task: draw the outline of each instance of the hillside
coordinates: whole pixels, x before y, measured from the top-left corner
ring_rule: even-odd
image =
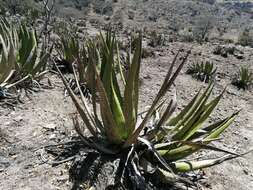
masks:
[[[208,23],[212,26],[213,36],[214,38],[221,36],[223,38],[236,41],[238,36],[245,28],[249,29],[253,28],[253,1],[233,1],[197,0],[150,0],[140,1],[130,0],[126,1],[122,0],[115,1],[111,0],[104,0],[106,1],[96,0],[91,1],[83,0],[70,1],[64,0],[57,0],[57,12],[60,16],[67,17],[71,17],[91,19],[93,22],[104,23],[111,23],[119,25],[126,30],[130,28],[135,30],[142,29],[152,30],[154,27],[158,33],[168,34],[182,32],[194,29],[196,27],[203,26]],[[97,17],[93,17],[95,13]]]

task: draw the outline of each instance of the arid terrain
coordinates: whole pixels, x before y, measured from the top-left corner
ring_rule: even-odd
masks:
[[[253,3],[243,4],[237,4],[232,1],[219,1],[213,5],[213,1],[179,1],[171,0],[167,1],[161,0],[125,1],[121,0],[115,1],[76,1],[58,0],[55,21],[63,19],[57,18],[63,16],[67,20],[72,19],[77,26],[78,34],[81,38],[87,34],[93,35],[110,23],[118,30],[119,39],[124,40],[127,32],[144,28],[149,32],[156,30],[158,34],[163,34],[165,38],[165,44],[152,47],[149,43],[152,37],[144,34],[144,47],[148,55],[142,60],[140,86],[141,90],[140,101],[142,111],[150,104],[156,94],[177,51],[181,48],[192,51],[191,55],[176,81],[178,110],[185,106],[198,91],[201,86],[206,88],[207,84],[197,80],[186,73],[188,66],[197,61],[206,60],[213,62],[217,70],[215,77],[215,84],[213,96],[218,95],[225,87],[226,90],[217,108],[211,116],[210,122],[224,118],[236,111],[242,110],[231,127],[226,130],[221,139],[213,143],[215,146],[240,153],[250,150],[253,146],[253,89],[245,90],[237,90],[239,89],[230,83],[241,66],[246,66],[253,72],[253,49],[249,46],[242,46],[238,44],[238,37],[246,26],[251,32],[253,25]],[[69,96],[64,94],[65,87],[56,73],[48,73],[42,81],[40,91],[27,94],[23,92],[21,97],[22,103],[11,105],[5,104],[0,100],[0,190],[62,190],[75,189],[69,177],[69,170],[71,166],[71,161],[55,166],[51,166],[55,158],[45,150],[47,146],[70,141],[76,137],[71,117],[76,110]],[[198,181],[198,189],[207,190],[253,190],[253,153],[244,156],[201,171],[204,172],[204,178]],[[180,31],[198,26],[199,19],[205,17],[211,20],[214,26],[210,31],[208,40],[201,44],[195,41],[187,42],[181,39]],[[239,54],[230,54],[226,57],[212,53],[219,44],[228,47],[232,46],[238,50]],[[223,26],[225,31],[221,35],[217,35],[217,29]],[[212,157],[218,153],[208,150],[208,156]],[[58,39],[55,30],[51,34]],[[200,152],[196,157],[201,156],[204,152]],[[54,28],[53,20],[50,27]]]

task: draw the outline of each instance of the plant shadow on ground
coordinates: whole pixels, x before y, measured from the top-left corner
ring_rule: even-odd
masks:
[[[188,189],[187,183],[186,185],[178,181],[172,184],[164,183],[159,174],[155,172],[151,174],[139,175],[136,172],[135,164],[131,163],[136,161],[127,161],[129,149],[127,149],[119,154],[115,155],[108,155],[103,153],[99,153],[97,150],[87,147],[82,141],[76,140],[78,141],[71,141],[65,144],[61,144],[58,146],[49,146],[45,148],[46,152],[54,156],[54,161],[50,163],[54,167],[67,162],[72,162],[69,171],[69,179],[72,183],[72,187],[71,190],[77,190],[90,189],[94,189],[117,190],[133,189],[134,190],[163,190],[167,189],[174,190],[181,190]],[[190,181],[196,185],[199,185],[199,180],[203,179],[203,173],[192,173],[189,175],[185,174],[181,177],[187,177]],[[192,185],[190,189],[194,188]]]

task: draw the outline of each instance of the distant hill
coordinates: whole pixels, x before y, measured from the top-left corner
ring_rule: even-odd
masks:
[[[139,26],[139,23],[143,23],[146,26],[154,25],[159,28],[170,29],[174,30],[175,29],[197,24],[202,17],[207,18],[212,20],[221,26],[225,26],[231,29],[235,29],[248,26],[253,23],[253,1],[225,0],[151,0],[144,0],[140,1],[134,0],[73,0],[75,1],[67,0],[57,0],[57,6],[60,14],[68,14],[72,16],[83,17],[87,16],[87,12],[92,9],[96,14],[104,16],[105,15],[120,21],[130,25]]]
[[[66,18],[70,17],[79,18],[85,18],[89,20],[99,19],[99,23],[115,23],[126,29],[130,28],[134,29],[145,28],[150,30],[154,29],[158,32],[160,31],[165,34],[167,33],[183,31],[190,31],[194,28],[208,24],[214,26],[215,33],[219,33],[219,35],[227,34],[231,36],[236,35],[246,29],[253,30],[253,1],[241,0],[56,0],[56,11],[57,15]],[[25,2],[31,2],[32,0],[14,0],[10,1],[6,0],[0,0],[0,6],[7,5],[9,6],[13,3],[17,2],[22,5]],[[41,2],[41,0],[33,0],[37,3]]]

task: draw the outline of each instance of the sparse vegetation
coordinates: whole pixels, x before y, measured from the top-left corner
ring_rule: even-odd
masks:
[[[60,69],[70,72],[74,72],[72,70],[72,65],[75,61],[75,60],[79,58],[82,50],[81,49],[78,41],[79,40],[72,36],[65,36],[61,38],[61,42],[60,46],[59,51],[60,60],[57,62],[60,62],[61,66],[59,64],[58,67],[65,67]]]
[[[186,73],[191,75],[195,78],[202,81],[207,83],[211,80],[213,80],[216,72],[217,68],[215,68],[213,63],[208,61],[202,61],[200,64],[199,62],[191,64],[187,70],[187,72]]]
[[[181,41],[186,42],[193,42],[194,40],[194,36],[191,28],[187,28],[189,29],[186,29],[179,31],[179,34]]]
[[[29,30],[25,25],[21,25],[16,28],[15,26],[10,24],[6,20],[2,19],[0,26],[1,53],[1,87],[9,88],[15,86],[28,80],[38,80],[45,72],[47,62],[49,57],[49,53],[42,47],[41,51],[38,50],[38,45],[37,38],[36,34],[34,30]]]
[[[249,29],[244,29],[244,31],[240,34],[238,39],[238,43],[243,46],[249,46],[253,47],[253,35],[251,34]]]
[[[195,40],[199,43],[207,42],[209,37],[210,30],[213,28],[214,22],[214,17],[213,17],[206,15],[197,19],[196,23],[197,22],[195,26],[192,31],[193,32],[193,36]]]
[[[246,90],[250,88],[253,84],[253,74],[249,69],[245,67],[241,67],[236,75],[233,80],[232,84],[233,84],[239,88],[240,89]]]
[[[4,12],[9,12],[9,13],[14,15],[17,14],[23,14],[29,16],[29,14],[35,16],[34,14],[36,14],[40,12],[39,6],[35,1],[31,0],[0,0],[0,9]]]
[[[185,108],[176,116],[172,118],[172,114],[177,106],[174,98],[167,103],[161,101],[168,89],[170,89],[180,71],[188,58],[189,52],[183,57],[179,66],[172,72],[179,54],[177,54],[157,95],[140,124],[137,124],[138,116],[139,84],[139,80],[142,46],[142,38],[138,37],[135,41],[135,48],[133,57],[129,65],[130,67],[127,75],[121,75],[121,82],[116,78],[115,65],[120,63],[114,60],[115,55],[116,43],[115,36],[111,34],[107,34],[106,38],[100,34],[100,43],[104,44],[100,48],[90,41],[87,46],[90,60],[87,74],[93,83],[92,87],[92,109],[89,108],[87,103],[83,97],[81,104],[78,98],[70,88],[64,76],[61,73],[61,77],[86,127],[80,125],[77,117],[73,118],[75,129],[86,145],[97,150],[103,154],[125,154],[128,158],[122,166],[122,176],[130,176],[129,169],[135,168],[135,172],[130,174],[137,177],[139,173],[145,174],[136,181],[127,177],[128,185],[130,183],[132,187],[139,187],[138,183],[149,187],[145,182],[145,176],[159,173],[160,179],[165,179],[167,183],[173,184],[178,179],[182,182],[187,183],[187,180],[177,175],[176,172],[188,172],[193,170],[212,166],[222,162],[223,158],[213,159],[201,161],[193,161],[185,162],[180,160],[202,149],[210,149],[228,153],[227,151],[213,147],[208,144],[216,139],[232,122],[238,113],[236,113],[229,117],[207,127],[203,127],[203,124],[207,119],[219,102],[223,93],[209,102],[207,102],[213,89],[212,82],[203,94],[199,92]],[[92,137],[88,138],[84,135],[85,128],[88,129]],[[148,165],[155,170],[152,172],[145,169]],[[208,64],[208,72],[213,70],[212,64]],[[164,107],[164,110],[158,111],[160,106]],[[74,70],[75,77],[78,84],[76,71]],[[139,161],[137,163],[133,162],[136,157]],[[81,97],[85,96],[80,89]],[[124,89],[119,87],[122,82]],[[148,129],[143,133],[144,128]],[[233,158],[228,155],[228,159]],[[116,179],[120,183],[121,179]],[[203,133],[199,131],[203,129]],[[235,154],[231,152],[228,154]]]
[[[164,34],[157,34],[157,33],[156,31],[152,31],[150,35],[150,40],[149,45],[153,47],[161,46],[165,45],[165,38]]]

